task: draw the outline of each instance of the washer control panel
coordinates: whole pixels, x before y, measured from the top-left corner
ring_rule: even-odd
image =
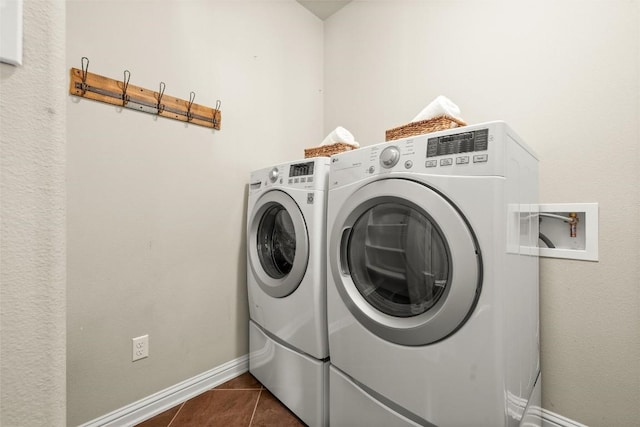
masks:
[[[488,148],[489,132],[488,128],[478,130],[428,138],[427,143],[427,148],[426,157],[432,157],[454,155],[471,152],[480,151],[486,151]]]
[[[480,129],[437,136],[421,135],[371,147],[371,159],[377,156],[382,171],[393,169],[402,160],[401,165],[404,170],[410,170],[415,167],[428,169],[433,168],[445,168],[454,166],[463,166],[489,162],[488,150],[490,137],[488,128]],[[366,171],[370,174],[376,173],[376,165],[370,165]]]
[[[404,172],[440,175],[480,176],[504,176],[505,170],[504,158],[508,141],[519,143],[512,136],[507,125],[502,122],[491,122],[415,136],[373,145],[331,156],[331,165],[330,188],[370,176]]]
[[[304,161],[288,163],[274,166],[256,171],[251,174],[250,191],[254,191],[262,189],[266,187],[281,187],[324,190],[326,186],[326,176],[328,172],[329,162],[329,158],[315,158]]]
[[[314,178],[314,171],[315,163],[311,160],[310,162],[291,164],[289,168],[289,173],[287,181],[288,184],[295,184],[308,182],[309,183],[313,182]]]

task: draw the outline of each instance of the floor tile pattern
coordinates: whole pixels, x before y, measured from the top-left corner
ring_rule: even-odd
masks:
[[[273,426],[292,427],[306,426],[266,389],[249,373],[245,373],[211,390],[205,392],[138,425],[136,427],[263,427]]]

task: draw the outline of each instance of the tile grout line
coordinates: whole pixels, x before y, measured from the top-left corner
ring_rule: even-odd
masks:
[[[262,393],[263,387],[261,387],[259,391],[258,397],[257,397],[253,412],[248,427],[252,427],[251,426],[253,422],[259,401]]]
[[[174,416],[168,424],[167,427],[171,427],[171,425],[181,411],[184,406],[186,402],[186,400],[184,403],[183,401],[178,410]]]
[[[262,390],[262,388],[236,388],[220,389],[217,388],[209,390],[212,391],[249,391]]]

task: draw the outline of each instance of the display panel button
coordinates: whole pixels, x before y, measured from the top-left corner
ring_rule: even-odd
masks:
[[[437,160],[427,160],[425,163],[425,167],[428,168],[438,167],[437,166]]]

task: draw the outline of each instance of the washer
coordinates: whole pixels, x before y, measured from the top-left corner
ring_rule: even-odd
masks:
[[[249,364],[250,372],[270,391],[309,426],[325,426],[328,419],[328,344],[326,316],[326,194],[329,158],[314,158],[270,167],[253,172],[249,186],[247,233],[247,272],[250,321],[250,345]]]
[[[329,339],[331,354],[330,381],[330,422],[332,426],[394,426],[421,425],[445,427],[480,426],[494,427],[520,425],[525,416],[530,424],[529,412],[540,406],[537,239],[538,160],[533,152],[504,122],[491,122],[384,143],[333,156],[330,170],[327,221],[328,268],[327,285]]]

